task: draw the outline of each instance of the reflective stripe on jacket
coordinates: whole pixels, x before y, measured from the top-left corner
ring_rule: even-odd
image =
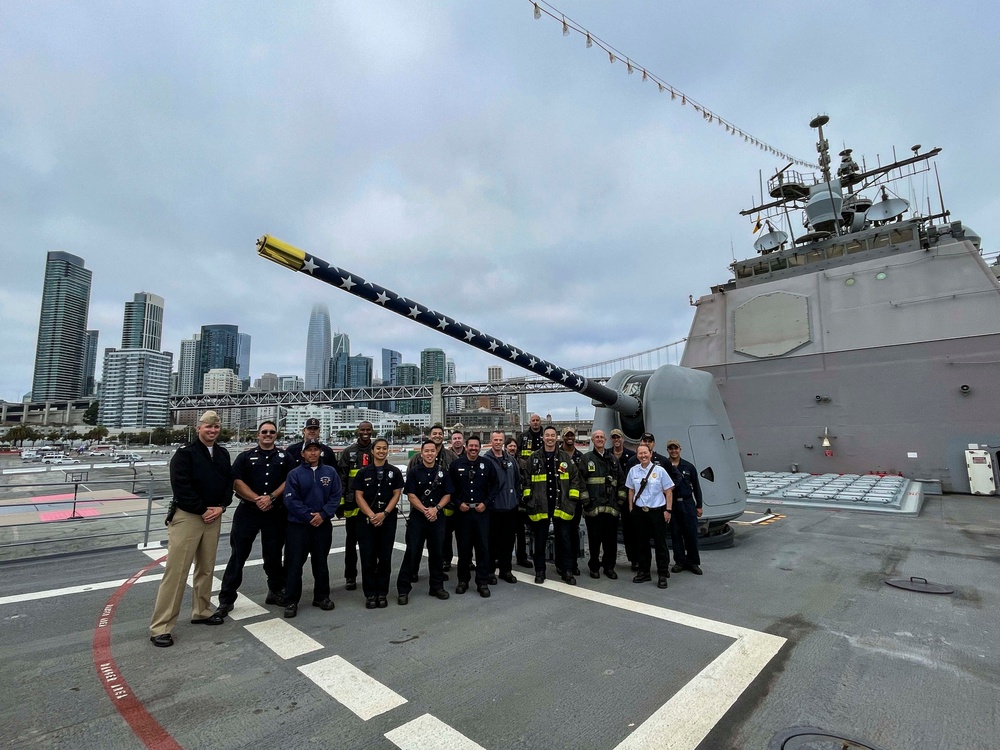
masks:
[[[340,455],[337,467],[343,488],[349,488],[353,487],[355,477],[361,469],[374,463],[372,455],[372,442],[366,447],[362,447],[356,442],[344,450]],[[358,516],[359,511],[353,492],[345,492],[344,492],[341,502],[342,515],[346,518]]]
[[[548,478],[544,448],[532,453],[526,462],[523,480],[523,495],[521,505],[531,521],[538,521],[549,517],[549,508],[547,482]],[[556,459],[558,478],[559,496],[556,500],[553,516],[565,520],[572,520],[577,506],[581,499],[585,486],[571,457],[563,451],[556,449]]]
[[[590,451],[582,456],[581,468],[581,477],[586,486],[586,495],[583,502],[583,511],[586,516],[593,517],[601,513],[607,513],[615,516],[619,516],[619,504],[628,499],[624,481],[625,477],[619,462],[609,450],[605,450],[603,456],[595,451]]]

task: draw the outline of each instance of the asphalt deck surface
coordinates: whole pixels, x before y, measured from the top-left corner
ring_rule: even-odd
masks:
[[[185,598],[172,649],[153,648],[147,630],[157,587],[158,566],[121,593],[122,582],[151,563],[151,556],[131,548],[0,563],[0,657],[5,669],[0,691],[0,745],[15,748],[140,748],[146,746],[120,714],[108,686],[115,685],[176,743],[173,747],[502,748],[766,748],[776,732],[803,724],[866,740],[884,750],[999,747],[1000,668],[997,605],[1000,598],[1000,499],[950,495],[928,497],[919,518],[873,516],[862,512],[783,507],[769,524],[737,526],[735,548],[702,552],[704,575],[673,574],[668,590],[635,583],[622,555],[616,580],[580,578],[578,587],[564,586],[549,565],[549,582],[536,587],[531,571],[514,566],[520,583],[493,585],[490,599],[456,594],[453,568],[448,602],[427,597],[426,568],[405,606],[366,611],[362,592],[343,588],[343,528],[336,528],[330,564],[336,609],[328,613],[309,606],[311,576],[307,566],[299,617],[284,621],[279,607],[264,607],[265,581],[260,565],[248,565],[236,617],[215,628],[189,624],[189,598]],[[947,596],[912,593],[885,586],[885,578],[919,576],[956,588]],[[95,636],[109,636],[114,672],[95,650]],[[281,655],[264,642],[291,644],[298,652]],[[229,554],[225,537],[219,547],[218,578]],[[332,670],[332,695],[319,685],[324,669]],[[751,503],[744,523],[759,517],[767,508]],[[117,591],[119,598],[103,628],[98,627]]]

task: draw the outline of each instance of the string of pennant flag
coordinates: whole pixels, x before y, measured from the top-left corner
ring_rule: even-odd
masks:
[[[642,82],[650,82],[656,85],[659,93],[669,94],[671,101],[679,102],[680,106],[689,106],[709,124],[716,124],[727,133],[761,150],[801,166],[814,169],[819,169],[818,165],[799,159],[792,155],[774,147],[727,120],[656,75],[591,32],[578,24],[544,0],[528,0],[534,6],[534,19],[541,19],[544,15],[561,23],[563,36],[570,36],[573,32],[586,39],[586,48],[597,47],[605,52],[612,64],[618,62],[623,63],[628,75],[641,74]]]

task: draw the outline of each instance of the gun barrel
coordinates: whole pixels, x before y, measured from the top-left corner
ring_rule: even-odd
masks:
[[[641,406],[638,400],[517,348],[443,314],[368,281],[357,275],[336,267],[324,260],[268,235],[264,235],[256,242],[259,255],[294,271],[300,272],[447,335],[457,340],[586,396],[626,416],[633,416],[639,413]]]

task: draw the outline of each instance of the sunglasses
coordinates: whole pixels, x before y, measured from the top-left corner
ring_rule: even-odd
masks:
[[[273,430],[261,430],[258,434],[265,435],[275,435],[277,431]]]

